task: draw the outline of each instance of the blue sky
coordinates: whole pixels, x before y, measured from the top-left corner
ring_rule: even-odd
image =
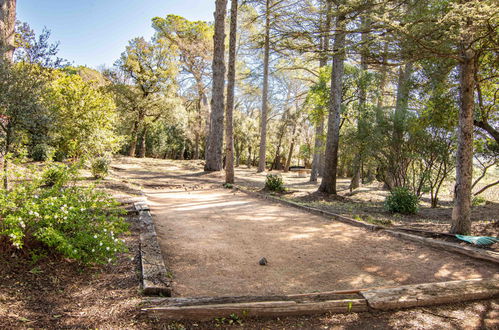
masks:
[[[17,0],[17,19],[28,23],[38,35],[45,26],[51,31],[51,41],[60,41],[59,56],[68,60],[76,65],[86,65],[94,68],[102,64],[111,66],[124,50],[128,40],[139,36],[150,37],[154,34],[151,25],[151,18],[171,14],[179,15],[191,20],[200,20],[213,21],[213,13],[215,0],[55,0]]]

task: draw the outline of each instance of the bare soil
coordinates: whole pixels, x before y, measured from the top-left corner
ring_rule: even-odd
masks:
[[[216,320],[202,323],[196,322],[163,322],[156,320],[145,319],[140,313],[141,294],[139,286],[138,251],[138,233],[134,225],[129,236],[125,237],[130,252],[122,255],[116,264],[92,268],[82,268],[78,265],[53,255],[35,262],[27,256],[18,254],[0,256],[0,329],[75,329],[90,328],[113,329],[198,329],[231,328],[226,320]],[[383,313],[355,313],[260,320],[256,319],[242,319],[242,326],[234,326],[239,329],[448,329],[499,329],[499,299],[461,304],[456,304]],[[118,162],[119,167],[124,163],[135,167],[133,175],[126,170],[120,171],[115,169],[112,177],[99,184],[116,195],[134,197],[141,195],[141,176],[169,177],[174,178],[177,171],[184,171],[187,179],[192,178],[190,173],[198,171],[201,165],[194,166],[187,162],[176,162],[174,170],[169,162],[153,160],[139,160],[124,158]],[[199,176],[214,183],[185,180],[174,188],[181,191],[219,186],[220,179],[218,175]],[[162,183],[148,178],[143,181],[154,183],[159,187],[164,184],[175,184],[171,182]]]
[[[407,242],[381,233],[370,232],[292,208],[258,199],[241,192],[221,188],[223,173],[205,173],[200,170],[201,164],[155,160],[138,161],[134,159],[124,158],[115,165],[120,177],[141,186],[148,198],[167,267],[172,271],[174,295],[183,296],[203,296],[285,294],[373,287],[476,278],[489,278],[497,274],[497,265]],[[260,266],[258,262],[264,256],[269,262],[267,266]],[[259,174],[250,176],[255,181],[266,176]]]

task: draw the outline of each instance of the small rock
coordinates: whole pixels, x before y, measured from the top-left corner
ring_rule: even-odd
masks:
[[[268,262],[266,258],[264,257],[263,257],[259,260],[259,264],[263,266],[267,265]]]

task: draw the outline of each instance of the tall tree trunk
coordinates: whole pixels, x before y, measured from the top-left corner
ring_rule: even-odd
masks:
[[[329,107],[328,125],[326,146],[324,174],[321,183],[319,187],[319,191],[329,194],[337,194],[336,186],[337,176],[338,158],[340,119],[344,70],[346,27],[344,16],[338,16],[336,20],[336,30],[333,48],[334,53],[333,58]]]
[[[413,63],[409,62],[400,68],[397,90],[396,105],[393,120],[393,128],[391,146],[390,158],[388,161],[388,170],[385,176],[385,183],[389,189],[393,189],[395,187],[403,186],[405,182],[405,163],[406,163],[400,146],[403,144],[403,136],[405,131],[406,121],[408,110],[408,106],[410,87],[410,81],[413,68]]]
[[[147,140],[147,127],[144,127],[142,134],[140,147],[139,152],[139,158],[145,158],[146,154],[146,150],[147,146],[146,144]]]
[[[310,182],[317,182],[318,176],[323,174],[323,166],[324,154],[323,145],[324,123],[324,114],[316,125],[315,134],[314,151],[311,171]],[[321,55],[319,62],[319,68],[323,68],[327,66],[328,61],[329,43],[329,36],[332,18],[331,11],[331,1],[325,1],[325,8],[326,13],[325,18],[321,27]]]
[[[284,172],[288,172],[290,166],[295,144],[295,137],[297,125],[296,121],[293,126],[293,128],[291,136],[291,143],[287,159],[286,160],[286,164],[284,170]]]
[[[456,234],[469,234],[471,231],[471,196],[473,161],[473,123],[474,101],[474,89],[475,83],[474,78],[475,62],[476,60],[474,52],[471,48],[469,41],[461,46],[460,81],[460,104],[459,117],[458,138],[455,195],[452,216],[452,224],[450,232]]]
[[[222,170],[223,164],[222,155],[224,131],[224,96],[225,74],[225,21],[227,0],[216,0],[216,7],[214,15],[215,20],[214,47],[214,51],[212,68],[213,74],[213,88],[211,105],[210,128],[207,148],[205,154],[206,163],[204,169],[206,171],[218,171]]]
[[[16,11],[16,0],[0,0],[0,59],[3,58],[9,62],[12,62],[15,46],[15,33]]]
[[[377,125],[381,125],[384,120],[384,114],[383,110],[384,102],[384,95],[386,86],[388,70],[387,62],[388,42],[385,42],[383,48],[383,57],[380,72],[379,95],[378,93],[376,112],[376,121]]]
[[[270,12],[271,0],[266,0],[266,18],[265,29],[264,52],[264,66],[263,79],[261,123],[259,157],[258,169],[257,172],[259,173],[265,171],[266,161],[266,138],[267,132],[268,98],[268,85],[269,67],[270,45]]]
[[[251,145],[249,146],[248,147],[248,155],[247,164],[247,168],[251,168],[252,160],[252,149]]]
[[[365,123],[367,96],[366,85],[362,82],[359,92],[359,102],[357,124],[357,143],[359,144],[359,148],[355,157],[353,167],[353,176],[349,186],[350,192],[357,188],[361,185],[362,170],[361,165],[363,160],[364,150],[363,143],[367,137],[365,133]],[[362,35],[361,68],[363,74],[367,73],[368,67],[366,49],[368,41],[368,33],[366,32],[369,26],[367,19],[363,17],[362,25],[365,31]]]
[[[179,158],[180,160],[184,160],[185,157],[184,156],[186,148],[186,140],[184,137],[182,141],[182,146],[180,151]]]
[[[135,121],[132,128],[131,139],[131,143],[130,148],[128,154],[129,157],[135,157],[136,151],[136,147],[138,140],[138,134],[139,122],[137,121]]]
[[[230,27],[229,48],[228,73],[227,102],[226,135],[226,183],[234,184],[234,147],[233,124],[234,95],[235,85],[235,70],[236,52],[237,30],[238,0],[231,0],[231,10]]]
[[[7,190],[9,186],[9,178],[8,174],[9,170],[10,149],[12,141],[12,128],[9,122],[6,126],[5,137],[5,141],[4,139],[5,144],[4,148],[5,150],[5,154],[3,160],[3,186],[5,190]]]

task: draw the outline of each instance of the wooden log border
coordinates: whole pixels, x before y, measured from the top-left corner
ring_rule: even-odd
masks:
[[[154,225],[154,223],[148,205],[144,202],[133,203],[139,217],[140,229],[140,261],[142,273],[142,287],[144,295],[159,295],[168,297],[171,296],[171,281],[168,276],[168,272],[166,268]]]
[[[252,196],[289,206],[291,206],[303,210],[354,226],[363,228],[372,231],[381,231],[395,237],[415,242],[423,245],[432,247],[469,256],[474,258],[488,261],[499,264],[499,253],[483,249],[460,245],[460,244],[420,236],[403,232],[403,229],[399,230],[383,226],[369,224],[350,218],[316,208],[303,205],[287,200],[278,198],[270,195],[244,189],[239,186],[236,189],[251,196]]]
[[[219,317],[227,317],[234,314],[240,317],[273,317],[297,315],[306,315],[330,313],[341,313],[396,310],[406,308],[429,306],[450,303],[494,298],[499,296],[499,278],[485,280],[481,279],[410,285],[388,288],[379,288],[356,290],[280,296],[212,297],[186,298],[154,298],[144,302],[144,307],[140,310],[148,316],[159,319],[176,320],[208,320]]]

